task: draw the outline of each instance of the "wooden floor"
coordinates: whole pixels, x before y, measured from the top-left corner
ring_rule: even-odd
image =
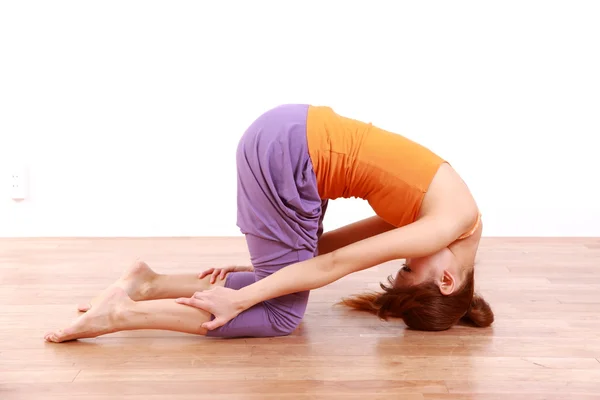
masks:
[[[405,330],[401,321],[382,322],[371,316],[353,313],[332,306],[341,296],[374,287],[398,266],[391,263],[357,274],[313,292],[305,320],[297,333],[285,338],[222,340],[168,332],[146,331],[118,333],[99,338],[62,344],[44,343],[44,332],[62,326],[76,316],[75,304],[85,301],[112,282],[138,256],[159,272],[199,272],[208,267],[248,261],[244,239],[92,239],[0,240],[0,400],[19,399],[265,399],[455,399],[600,399],[600,239],[484,239],[477,269],[478,288],[496,312],[496,323],[489,329],[458,327],[437,334]]]

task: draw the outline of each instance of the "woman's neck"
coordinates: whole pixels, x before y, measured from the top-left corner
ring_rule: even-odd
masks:
[[[477,252],[478,250],[483,228],[483,223],[481,220],[477,227],[472,234],[465,238],[457,240],[448,247],[462,267],[472,267],[475,263]]]

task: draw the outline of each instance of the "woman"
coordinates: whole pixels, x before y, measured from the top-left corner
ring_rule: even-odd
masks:
[[[404,259],[406,263],[379,295],[371,293],[346,299],[343,304],[384,317],[402,317],[409,327],[425,330],[446,330],[466,317],[479,326],[489,326],[494,319],[489,305],[474,293],[474,263],[482,229],[480,214],[470,191],[450,165],[430,150],[400,135],[337,114],[330,108],[296,104],[279,106],[261,115],[244,133],[237,150],[238,188],[238,225],[246,239],[253,267],[216,270],[225,277],[209,289],[208,275],[194,282],[190,276],[178,276],[181,286],[169,285],[169,276],[160,275],[163,282],[154,281],[163,295],[156,297],[135,294],[140,283],[127,284],[127,275],[104,293],[88,313],[66,330],[49,333],[46,340],[61,341],[130,329],[165,329],[224,337],[254,336],[259,337],[287,335],[294,331],[304,316],[310,290],[327,285],[347,275],[391,260]],[[376,216],[324,234],[322,223],[328,199],[355,197],[367,200],[375,212]],[[132,267],[150,271],[144,264]],[[118,323],[102,323],[103,318]],[[120,316],[111,315],[116,308]],[[176,302],[163,299],[176,297]]]

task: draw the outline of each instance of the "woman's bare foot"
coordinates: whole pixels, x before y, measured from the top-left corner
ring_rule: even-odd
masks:
[[[80,316],[67,328],[47,333],[44,337],[46,341],[58,343],[83,338],[91,338],[118,331],[124,314],[127,307],[134,304],[133,300],[129,298],[125,290],[121,287],[115,285],[108,288],[103,293],[97,300],[93,308],[85,314]]]
[[[87,304],[81,304],[77,307],[79,311],[84,312],[88,311],[106,296],[105,295],[115,287],[122,288],[132,301],[139,301],[147,299],[152,288],[152,284],[157,275],[145,262],[140,261],[136,261],[126,270],[120,278],[89,303]]]

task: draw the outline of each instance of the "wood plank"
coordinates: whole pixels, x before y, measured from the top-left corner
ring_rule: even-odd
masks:
[[[173,332],[149,331],[120,332],[98,338],[57,345],[43,342],[43,333],[77,316],[75,304],[86,301],[113,282],[133,259],[140,258],[162,273],[197,273],[211,266],[249,263],[245,240],[239,238],[70,238],[0,239],[0,399],[109,399],[278,399],[288,396],[295,399],[451,399],[474,398],[497,399],[591,399],[600,397],[600,240],[596,238],[483,238],[477,266],[477,288],[490,303],[496,315],[496,324],[484,330],[461,325],[444,332],[422,332],[407,330],[401,320],[380,321],[373,316],[334,306],[343,296],[375,288],[400,266],[394,261],[353,275],[313,292],[304,321],[296,332],[287,337],[220,340]]]

